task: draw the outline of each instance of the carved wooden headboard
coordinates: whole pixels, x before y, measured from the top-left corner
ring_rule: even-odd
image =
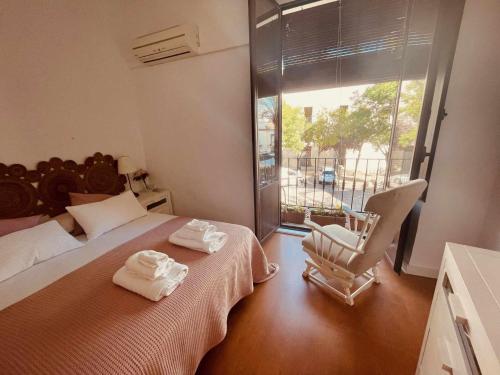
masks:
[[[93,157],[88,157],[83,164],[78,164],[72,160],[65,161],[55,157],[48,161],[42,161],[37,164],[36,170],[29,170],[20,164],[7,165],[0,163],[0,219],[28,216],[36,214],[44,214],[52,216],[65,212],[65,207],[70,205],[69,192],[90,193],[103,193],[115,195],[125,190],[124,185],[126,181],[125,177],[117,173],[117,161],[110,155],[104,155],[96,152]]]

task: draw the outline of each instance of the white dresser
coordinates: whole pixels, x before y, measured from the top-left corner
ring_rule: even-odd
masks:
[[[451,243],[447,243],[434,295],[417,369],[417,374],[425,375],[446,374],[467,374],[500,375],[500,252]]]

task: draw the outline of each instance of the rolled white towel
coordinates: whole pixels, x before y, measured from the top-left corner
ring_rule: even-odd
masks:
[[[163,253],[153,250],[143,250],[139,252],[138,253],[138,261],[144,265],[147,266],[154,268],[165,261],[169,258],[167,254]]]
[[[170,258],[165,254],[166,260],[160,261],[156,266],[150,265],[152,264],[145,265],[140,259],[142,252],[138,252],[130,256],[125,263],[126,268],[130,271],[149,280],[154,280],[162,276],[174,263],[174,259]]]
[[[217,229],[215,225],[208,225],[208,227],[203,231],[194,231],[189,229],[185,226],[178,230],[177,232],[177,236],[184,239],[200,241],[206,240],[209,235],[216,232],[216,228]]]
[[[155,302],[160,300],[162,297],[170,295],[184,280],[188,273],[188,266],[175,262],[163,276],[153,281],[142,278],[131,272],[129,272],[125,266],[121,267],[113,276],[113,282],[117,285],[136,293]]]
[[[175,232],[169,236],[169,241],[174,244],[188,248],[193,250],[200,251],[210,254],[214,253],[221,249],[226,242],[228,237],[227,233],[220,232],[216,232],[212,233],[205,237],[205,239],[200,241],[187,239],[178,236],[177,232]]]
[[[206,221],[196,220],[198,219],[193,219],[184,226],[185,228],[190,230],[193,231],[206,231],[210,224]]]

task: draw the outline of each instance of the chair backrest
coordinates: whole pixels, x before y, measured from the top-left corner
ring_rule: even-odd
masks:
[[[378,221],[369,237],[364,245],[364,254],[358,254],[350,259],[348,266],[349,271],[359,275],[371,268],[383,257],[385,252],[391,244],[400,228],[404,220],[416,202],[427,186],[427,182],[421,178],[410,182],[404,185],[375,194],[368,199],[365,207],[365,211],[379,215]]]

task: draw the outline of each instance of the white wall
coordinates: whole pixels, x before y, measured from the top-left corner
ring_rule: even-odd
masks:
[[[123,58],[128,62],[131,67],[146,69],[133,55],[130,50],[133,40],[138,36],[161,30],[175,25],[187,23],[196,24],[199,29],[201,47],[199,52],[202,54],[248,44],[248,0],[150,0],[146,2],[142,0],[114,0],[115,7],[111,9],[110,15],[115,31],[115,37],[120,47]]]
[[[226,221],[245,225],[252,228],[254,223],[250,91],[250,78],[248,36],[248,12],[246,0],[197,0],[189,1],[175,0],[146,2],[135,0],[128,2],[114,18],[115,38],[122,47],[122,52],[132,68],[142,120],[141,126],[148,169],[151,173],[156,185],[172,190],[175,214]],[[130,41],[136,36],[186,22],[195,23],[200,27],[201,50],[204,55],[150,67],[138,67],[129,50]]]
[[[489,211],[493,209],[499,198],[494,192],[495,179],[500,166],[500,76],[498,72],[498,63],[500,59],[498,40],[500,33],[500,2],[496,0],[467,0],[465,8],[446,103],[446,109],[449,114],[443,122],[439,139],[432,177],[430,183],[427,202],[423,208],[415,244],[408,268],[410,272],[435,272],[439,268],[444,247],[445,241],[457,242],[477,246],[484,246],[483,224]],[[489,229],[498,233],[499,227]]]
[[[34,168],[36,162],[55,156],[81,161],[98,150],[115,155],[128,154],[138,166],[147,166],[157,186],[171,188],[177,214],[230,221],[253,227],[253,193],[247,0],[151,0],[147,2],[138,0],[82,1],[58,0],[45,1],[7,0],[0,3],[0,122],[3,135],[0,139],[0,163],[22,163]],[[131,40],[136,36],[185,22],[196,23],[200,29],[203,56],[149,68],[137,63],[130,51]]]
[[[479,240],[479,246],[484,248],[493,249],[500,251],[500,167],[499,165],[491,199],[491,204],[488,208],[488,212],[484,219],[482,229]]]
[[[36,162],[55,156],[80,161],[98,151],[118,155],[129,154],[137,165],[144,166],[144,159],[135,94],[130,71],[110,33],[107,5],[98,0],[75,1],[67,0],[35,1],[19,0],[3,0],[0,4],[0,77],[0,162],[8,164],[19,162],[33,168]]]
[[[176,214],[194,217],[208,218],[253,226],[253,188],[249,74],[248,69],[249,63],[248,48],[242,48],[171,63],[138,72],[136,78],[139,102],[143,113],[143,134],[148,168],[157,184],[171,189]]]
[[[172,189],[177,214],[230,221],[253,227],[253,192],[250,99],[247,0],[151,0],[147,2],[137,0],[101,2],[97,0],[78,2],[67,0],[36,1],[4,0],[0,5],[0,124],[3,135],[0,139],[0,161],[6,163],[21,162],[29,165],[52,156],[79,159],[99,150],[117,155],[127,153],[141,166],[145,161],[157,185]],[[478,245],[498,242],[498,236],[484,237],[483,222],[498,222],[498,218],[486,213],[492,206],[495,176],[499,168],[500,86],[497,64],[500,58],[496,37],[500,32],[497,16],[500,12],[500,3],[495,0],[468,0],[466,7],[446,106],[449,114],[442,127],[427,204],[424,208],[410,267],[434,270],[438,268],[445,240]],[[203,52],[209,54],[153,67],[138,67],[129,50],[130,42],[135,36],[184,22],[199,24]]]

